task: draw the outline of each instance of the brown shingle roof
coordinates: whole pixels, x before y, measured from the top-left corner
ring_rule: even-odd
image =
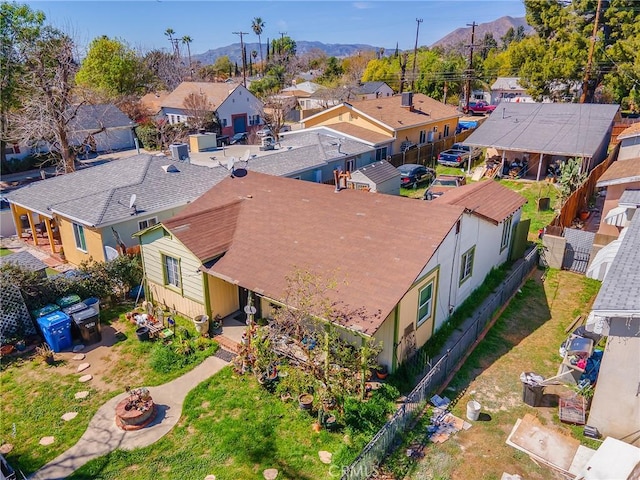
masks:
[[[340,122],[323,127],[325,128],[332,129],[336,131],[376,145],[377,144],[392,141],[394,137],[386,135],[346,122]]]
[[[524,205],[527,201],[524,197],[496,181],[490,180],[480,181],[458,187],[445,192],[441,197],[431,203],[443,202],[448,204],[461,206],[486,219],[496,224],[500,223]]]
[[[413,111],[401,106],[401,95],[368,100],[358,101],[351,102],[351,105],[356,109],[392,128],[396,130],[449,118],[455,117],[460,115],[456,108],[452,106],[444,104],[423,94],[415,93],[413,96]]]
[[[629,158],[631,159],[621,160],[612,163],[602,176],[598,179],[597,184],[598,187],[624,183],[640,181],[640,158]]]
[[[348,189],[335,193],[331,186],[249,172],[245,177],[225,179],[182,211],[183,222],[192,214],[204,219],[207,211],[218,207],[235,209],[240,199],[237,221],[227,223],[227,230],[220,228],[213,232],[202,226],[197,227],[199,234],[209,242],[221,245],[232,235],[232,242],[226,253],[208,270],[210,274],[275,299],[283,300],[287,285],[286,279],[297,267],[325,277],[335,277],[339,284],[335,291],[326,292],[330,298],[354,309],[364,308],[369,315],[366,319],[350,318],[344,325],[370,335],[374,333],[408,290],[463,212],[463,207],[423,202],[389,195],[376,195]],[[215,220],[207,220],[207,225],[217,224]]]
[[[179,86],[168,95],[161,104],[162,107],[175,108],[184,108],[184,101],[189,95],[193,93],[197,95],[204,94],[212,105],[215,111],[224,101],[239,85],[235,84],[204,82],[182,82]]]
[[[640,122],[636,122],[624,130],[618,135],[617,139],[620,140],[627,138],[638,136],[640,135]]]
[[[153,114],[159,113],[162,103],[170,93],[166,91],[160,91],[158,92],[152,92],[145,95],[140,99],[140,104],[149,111]]]
[[[227,205],[209,208],[188,215],[180,214],[163,223],[164,227],[168,230],[195,255],[203,262],[211,259],[225,252],[231,245],[241,205],[241,200],[235,200]]]

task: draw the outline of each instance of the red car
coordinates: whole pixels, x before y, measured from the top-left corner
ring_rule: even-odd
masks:
[[[470,102],[467,106],[463,107],[463,113],[467,114],[471,113],[472,115],[479,114],[483,114],[490,113],[494,111],[496,107],[495,105],[491,105],[486,102],[482,101],[478,101],[476,102]]]

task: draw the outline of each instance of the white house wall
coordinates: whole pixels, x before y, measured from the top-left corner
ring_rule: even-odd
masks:
[[[264,123],[263,114],[263,106],[262,102],[242,86],[238,86],[217,109],[217,113],[220,120],[224,125],[226,120],[226,128],[233,127],[232,116],[246,114],[247,116],[247,129],[252,126],[249,123],[251,115],[260,115],[260,122],[256,125],[261,125]]]

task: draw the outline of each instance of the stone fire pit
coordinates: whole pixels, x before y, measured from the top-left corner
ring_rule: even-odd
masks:
[[[156,417],[157,409],[147,389],[143,387],[131,390],[127,389],[129,395],[116,405],[116,413],[115,417],[116,425],[120,428],[127,431],[141,429],[148,425]]]

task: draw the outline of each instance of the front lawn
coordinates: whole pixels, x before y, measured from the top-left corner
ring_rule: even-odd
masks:
[[[330,477],[330,466],[320,462],[317,452],[324,450],[334,453],[341,449],[344,442],[342,433],[313,432],[311,426],[316,417],[298,409],[297,402],[290,401],[286,403],[260,386],[253,375],[238,376],[228,367],[190,392],[184,404],[183,417],[173,430],[154,445],[130,452],[118,451],[90,462],[75,473],[69,479],[117,479],[140,480],[153,478],[200,479],[212,473],[219,480],[262,479],[264,469],[271,468],[279,469],[278,479],[312,480]]]

